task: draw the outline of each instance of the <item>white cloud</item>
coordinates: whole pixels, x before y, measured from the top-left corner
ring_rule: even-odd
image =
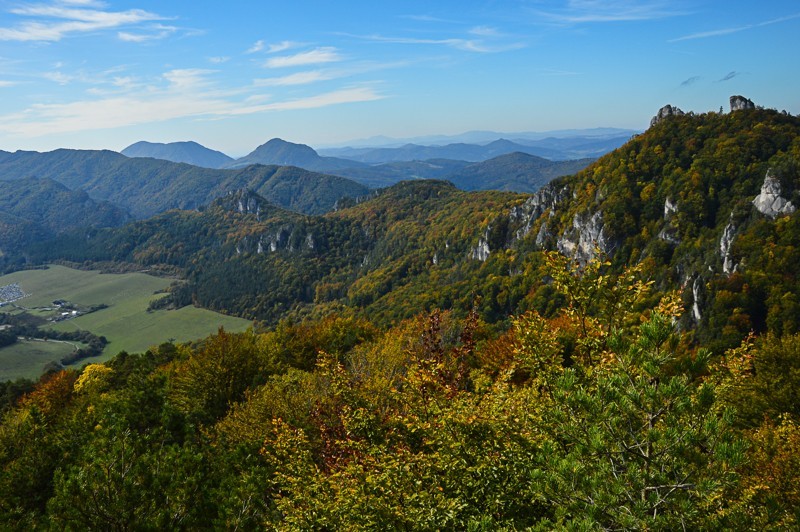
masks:
[[[10,87],[13,86],[17,85],[17,82],[10,81],[6,80],[0,80],[0,88]]]
[[[256,106],[246,107],[231,110],[230,114],[234,115],[251,114],[270,111],[278,111],[312,109],[348,103],[355,103],[373,101],[383,99],[384,96],[376,92],[372,88],[366,87],[352,87],[308,97]]]
[[[270,44],[267,50],[267,53],[276,53],[288,50],[292,48],[296,48],[302,44],[297,42],[285,40],[279,43]]]
[[[326,63],[337,62],[343,59],[334,47],[320,47],[309,51],[302,52],[292,55],[275,57],[268,60],[263,65],[268,68],[278,68],[299,66]]]
[[[205,87],[209,86],[211,82],[205,77],[215,72],[214,70],[198,69],[174,69],[163,74],[163,78],[168,82],[171,89],[183,91]]]
[[[34,20],[25,20],[12,27],[0,27],[0,41],[35,41],[56,42],[69,35],[136,25],[145,22],[167,20],[163,16],[140,9],[132,9],[125,11],[104,11],[104,4],[88,1],[74,0],[49,4],[37,4],[11,9],[9,13]],[[127,35],[135,37],[134,34]]]
[[[302,85],[333,79],[336,75],[328,71],[319,70],[299,72],[285,76],[268,78],[262,78],[254,80],[254,86],[283,86]]]
[[[786,16],[759,23],[736,27],[718,29],[690,34],[675,38],[668,41],[669,42],[675,42],[716,37],[723,36],[748,30],[755,28],[767,26],[779,23],[798,18],[800,18],[800,12]]]
[[[52,72],[47,72],[43,74],[44,78],[57,83],[61,85],[66,85],[70,83],[74,78],[74,77],[59,71],[54,71]]]
[[[245,53],[249,54],[256,53],[264,49],[264,41],[262,40],[257,40]]]
[[[208,60],[213,64],[222,64],[228,62],[230,59],[230,57],[224,56],[218,56],[216,57],[209,57]]]
[[[495,37],[500,35],[497,29],[492,27],[486,26],[477,26],[470,29],[469,33],[473,35],[487,37]]]
[[[266,94],[254,94],[252,89],[220,90],[215,84],[211,75],[216,71],[201,69],[174,69],[162,74],[160,83],[145,85],[130,76],[117,76],[107,82],[117,88],[117,93],[90,89],[86,94],[92,97],[66,103],[32,105],[20,112],[0,117],[0,134],[24,137],[37,137],[58,134],[100,130],[179,119],[222,119],[229,117],[268,112],[317,108],[340,104],[373,101],[384,97],[370,87],[356,86],[290,100],[272,101]]]
[[[594,23],[652,20],[687,14],[675,6],[677,2],[665,0],[568,0],[563,8],[546,11],[534,10],[535,13],[545,19],[556,23],[567,24]]]
[[[465,51],[483,53],[495,53],[520,49],[525,46],[522,42],[499,43],[488,43],[483,39],[469,39],[457,38],[435,39],[396,37],[389,37],[378,35],[361,36],[355,35],[350,36],[370,41],[397,44],[426,45],[441,45]]]

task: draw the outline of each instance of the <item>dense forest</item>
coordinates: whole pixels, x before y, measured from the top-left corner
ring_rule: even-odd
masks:
[[[675,292],[653,301],[651,284],[637,267],[615,276],[605,273],[608,263],[594,262],[581,269],[558,253],[549,253],[545,269],[567,305],[550,320],[533,311],[514,317],[512,327],[501,336],[490,335],[475,312],[461,319],[436,310],[382,331],[363,319],[335,317],[280,326],[268,332],[218,333],[195,345],[164,345],[140,355],[120,354],[110,362],[47,375],[29,392],[21,382],[6,385],[0,434],[0,515],[6,528],[194,529],[198,528],[492,530],[573,528],[658,529],[791,528],[797,525],[800,430],[796,424],[800,335],[763,336],[715,358],[674,329],[681,301]]]
[[[795,529],[800,521],[800,296],[796,265],[800,259],[800,119],[773,110],[749,110],[668,117],[579,173],[555,180],[533,196],[500,192],[463,192],[441,181],[408,181],[339,206],[325,215],[309,216],[277,207],[246,188],[193,211],[171,211],[126,226],[71,233],[27,248],[29,263],[57,260],[90,267],[96,263],[161,267],[182,275],[162,305],[196,304],[258,319],[252,330],[234,335],[223,330],[194,344],[161,344],[142,354],[121,353],[107,363],[47,373],[38,382],[20,381],[0,384],[0,528],[374,530],[731,529]]]

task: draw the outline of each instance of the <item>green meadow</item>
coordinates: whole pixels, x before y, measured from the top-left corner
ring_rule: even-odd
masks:
[[[51,266],[47,269],[20,271],[0,277],[0,286],[17,283],[28,296],[14,303],[20,307],[35,309],[27,312],[45,317],[59,312],[40,309],[51,307],[54,300],[65,300],[83,309],[104,304],[107,308],[54,324],[43,325],[58,330],[87,330],[97,335],[106,337],[109,342],[101,356],[83,360],[77,364],[104,361],[123,351],[133,353],[142,352],[150,347],[167,341],[184,342],[204,337],[221,327],[233,331],[242,331],[251,325],[249,321],[189,306],[176,310],[147,311],[150,301],[164,296],[160,292],[169,286],[170,280],[141,273],[111,274],[73,269],[61,266]],[[11,374],[36,377],[46,363],[70,353],[69,347],[62,345],[60,349],[49,346],[51,356],[36,342],[24,342],[15,346],[0,349],[0,381],[12,378]],[[0,312],[22,312],[5,305]]]

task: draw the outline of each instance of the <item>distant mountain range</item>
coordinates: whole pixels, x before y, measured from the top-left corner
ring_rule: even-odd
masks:
[[[192,141],[185,142],[159,143],[153,143],[141,141],[126,147],[121,153],[128,157],[146,157],[165,160],[178,163],[184,163],[207,168],[220,168],[235,160],[221,152],[212,150]]]
[[[121,153],[130,157],[146,157],[190,164],[207,168],[237,169],[253,164],[295,166],[313,171],[351,176],[362,182],[383,186],[401,180],[394,177],[399,169],[378,168],[373,175],[367,170],[355,171],[386,163],[427,161],[434,159],[445,159],[469,163],[480,162],[502,155],[518,152],[554,160],[570,160],[599,157],[617,148],[629,140],[636,131],[611,128],[600,128],[591,130],[567,130],[548,133],[515,133],[511,139],[494,132],[472,132],[450,137],[440,136],[420,138],[418,142],[396,143],[396,139],[380,138],[373,139],[377,145],[365,146],[361,145],[315,150],[310,146],[273,138],[245,156],[235,160],[222,153],[208,149],[194,142],[180,142],[165,144],[138,142],[124,149]],[[425,170],[411,167],[412,172],[422,171],[426,177],[440,177]],[[400,179],[414,178],[413,173]],[[458,142],[443,142],[458,139]]]
[[[346,178],[321,174],[294,167],[256,165],[236,170],[210,169],[149,158],[129,158],[116,152],[62,149],[44,153],[19,151],[14,153],[0,152],[0,180],[12,180],[33,177],[51,179],[73,190],[83,190],[94,200],[111,202],[125,209],[137,218],[144,218],[171,209],[195,209],[230,191],[246,187],[257,192],[273,203],[284,208],[310,214],[328,212],[342,197],[359,197],[369,192],[366,187]]]
[[[335,157],[322,157],[312,148],[303,144],[297,144],[274,138],[262,145],[246,156],[226,164],[225,167],[234,169],[241,168],[254,164],[289,165],[298,167],[313,171],[327,172],[354,167],[365,166],[358,162],[353,160],[340,159]]]
[[[0,254],[16,250],[24,244],[54,237],[58,234],[80,228],[90,228],[117,227],[131,220],[130,215],[122,209],[107,202],[98,202],[93,200],[83,190],[71,190],[63,185],[52,180],[31,177],[9,181],[0,181]]]
[[[568,161],[554,161],[520,152],[516,152],[495,157],[489,160],[465,166],[444,178],[463,190],[501,190],[534,193],[557,177],[573,174],[582,170],[595,160],[593,159],[584,159]]]

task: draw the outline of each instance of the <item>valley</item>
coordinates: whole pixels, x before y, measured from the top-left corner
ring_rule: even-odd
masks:
[[[102,362],[110,359],[121,351],[142,352],[153,346],[167,341],[180,342],[197,339],[216,331],[220,326],[233,332],[242,331],[253,324],[248,321],[192,307],[183,308],[172,311],[163,310],[147,311],[151,300],[161,297],[172,281],[140,273],[110,274],[72,269],[51,264],[47,269],[28,270],[0,276],[0,285],[18,285],[25,295],[14,302],[0,307],[0,311],[16,316],[26,314],[36,318],[41,327],[59,332],[88,331],[98,336],[105,336],[108,342],[101,355],[77,361],[77,365]],[[43,368],[75,350],[72,345],[52,340],[45,341],[23,341],[0,349],[0,379],[38,378]],[[64,311],[66,302],[70,308],[98,309],[73,316],[71,311]]]

